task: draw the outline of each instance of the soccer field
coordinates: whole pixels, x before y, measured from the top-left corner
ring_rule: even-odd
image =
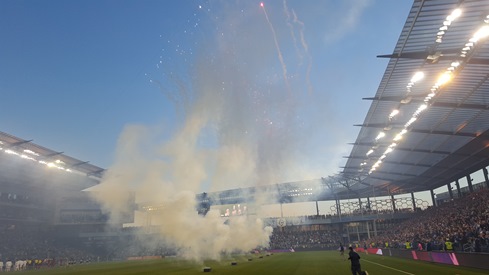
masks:
[[[61,268],[33,271],[28,273],[45,274],[135,274],[202,274],[204,266],[212,267],[211,272],[206,274],[278,274],[282,275],[291,274],[332,274],[336,275],[345,274],[350,274],[350,264],[347,260],[347,255],[343,258],[335,251],[324,251],[320,252],[303,252],[274,254],[269,256],[261,255],[239,256],[219,262],[207,261],[202,264],[171,258],[156,260],[103,263],[76,266],[67,268]],[[361,254],[362,269],[368,271],[370,275],[421,274],[465,275],[488,274],[488,270],[473,269],[397,258]],[[230,265],[235,261],[237,265]]]

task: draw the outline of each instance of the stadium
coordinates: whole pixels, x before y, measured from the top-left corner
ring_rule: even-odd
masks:
[[[352,248],[361,256],[362,268],[373,274],[488,274],[489,263],[489,3],[485,1],[414,1],[393,51],[377,56],[389,60],[375,95],[364,99],[372,102],[363,123],[354,126],[361,128],[339,173],[316,179],[196,193],[167,191],[171,200],[161,202],[156,199],[139,200],[135,190],[110,190],[118,199],[110,200],[102,183],[117,179],[110,170],[45,147],[31,140],[0,131],[0,271],[25,271],[42,274],[86,273],[99,274],[193,274],[202,272],[244,274],[256,273],[279,274],[349,274],[348,255],[340,256],[339,247]],[[305,205],[316,210],[313,215],[289,215],[290,210]],[[171,208],[191,209],[186,220],[167,213]],[[185,224],[196,231],[184,232],[167,224]],[[277,210],[263,216],[261,210],[268,207]],[[231,236],[221,240],[218,236]]]

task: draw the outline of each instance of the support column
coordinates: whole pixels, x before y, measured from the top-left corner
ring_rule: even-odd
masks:
[[[370,222],[366,221],[366,225],[368,237],[369,240],[371,238],[370,234],[369,223]]]
[[[152,211],[147,211],[146,214],[146,229],[147,227],[146,233],[151,233],[152,227],[151,228],[152,222]]]
[[[487,168],[485,167],[481,170],[483,170],[483,174],[485,179],[486,187],[489,188],[489,177],[488,173],[489,175]]]
[[[395,200],[394,195],[391,195],[392,205],[393,211],[396,212]]]
[[[451,201],[452,199],[453,201],[453,195],[452,188],[450,183],[448,183],[447,186]]]
[[[341,219],[341,210],[340,201],[338,198],[336,201],[337,213],[337,214]]]
[[[411,192],[411,196],[413,207],[413,211],[416,212],[416,202],[414,194],[414,192]]]
[[[367,197],[367,210],[371,211],[371,206],[370,199],[371,198]]]
[[[317,216],[319,216],[319,212],[318,201],[316,201],[316,204]]]
[[[373,225],[374,235],[375,237],[379,236],[377,234],[376,222],[375,218],[373,221]]]
[[[474,192],[472,183],[473,179],[470,176],[470,174],[466,176],[466,178],[468,185],[470,193],[473,193]]]
[[[458,179],[455,181],[455,183],[457,190],[458,198],[461,198],[462,196],[460,188],[460,185]]]
[[[437,206],[436,200],[435,199],[435,195],[433,189],[430,189],[431,196],[432,200],[433,206]]]
[[[357,241],[360,242],[360,240],[359,227],[360,223],[357,223],[356,229],[357,233]]]
[[[348,241],[349,245],[351,243],[350,236],[349,228],[348,224],[345,224],[345,225],[347,229]]]

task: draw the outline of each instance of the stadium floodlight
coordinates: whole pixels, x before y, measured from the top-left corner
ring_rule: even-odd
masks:
[[[18,153],[12,150],[8,149],[9,150],[5,150],[5,153],[13,155],[20,155]]]
[[[456,67],[457,67],[461,64],[460,63],[459,61],[455,61],[451,63],[451,66]]]
[[[385,135],[385,132],[380,132],[376,138],[374,139],[377,140],[378,140],[384,137],[385,137],[386,133]]]
[[[482,27],[474,34],[473,39],[476,41],[469,41],[472,42],[476,42],[481,39],[486,38],[488,35],[489,37],[489,25],[488,27],[487,25]]]
[[[411,81],[413,83],[415,83],[420,80],[424,78],[424,73],[420,71],[418,72],[416,72],[412,78]]]
[[[34,158],[24,154],[23,154],[19,157],[26,159],[34,161],[36,161]]]
[[[449,21],[453,21],[457,18],[462,14],[462,10],[460,9],[455,9],[450,15],[446,17],[446,20]]]
[[[452,76],[450,72],[446,72],[442,74],[438,79],[437,83],[434,85],[438,86],[441,86],[445,84],[451,80]]]
[[[399,114],[400,111],[397,109],[395,109],[390,113],[389,118],[392,118],[398,114]]]
[[[39,154],[33,151],[26,149],[22,151],[26,152],[25,153],[37,156],[39,156]]]
[[[414,115],[417,116],[427,108],[428,106],[427,104],[423,104],[419,106]]]
[[[405,127],[408,127],[417,120],[417,118],[413,116],[414,117],[410,117],[412,118],[405,124]]]

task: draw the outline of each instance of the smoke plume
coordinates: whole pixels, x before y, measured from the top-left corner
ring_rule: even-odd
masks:
[[[301,113],[307,100],[300,99],[310,87],[309,78],[309,68],[303,68],[302,72],[297,68],[284,78],[281,68],[287,63],[295,66],[303,56],[298,56],[292,37],[281,12],[270,14],[269,22],[279,22],[275,35],[284,46],[282,51],[283,59],[277,61],[276,46],[261,10],[246,3],[239,9],[225,1],[220,9],[207,14],[211,32],[199,39],[186,75],[178,78],[191,81],[168,85],[164,83],[176,79],[175,73],[171,72],[171,64],[161,63],[166,67],[155,81],[161,87],[179,87],[172,91],[164,90],[167,96],[176,109],[184,111],[176,119],[179,123],[176,127],[166,126],[127,125],[118,140],[116,159],[93,194],[111,216],[113,222],[122,221],[134,211],[134,205],[130,204],[131,194],[135,194],[136,207],[152,206],[153,210],[145,213],[138,211],[145,219],[140,225],[158,225],[156,230],[163,238],[176,247],[181,255],[191,259],[219,259],[224,252],[248,251],[258,246],[268,246],[271,229],[265,226],[257,210],[257,215],[233,217],[226,223],[215,209],[202,216],[197,214],[195,197],[197,193],[280,183],[310,175],[300,162],[303,158],[301,142],[307,142]],[[261,201],[255,203],[272,203],[274,198],[256,194]],[[241,9],[247,10],[247,15],[243,16]],[[301,32],[301,42],[305,44],[304,38]]]

